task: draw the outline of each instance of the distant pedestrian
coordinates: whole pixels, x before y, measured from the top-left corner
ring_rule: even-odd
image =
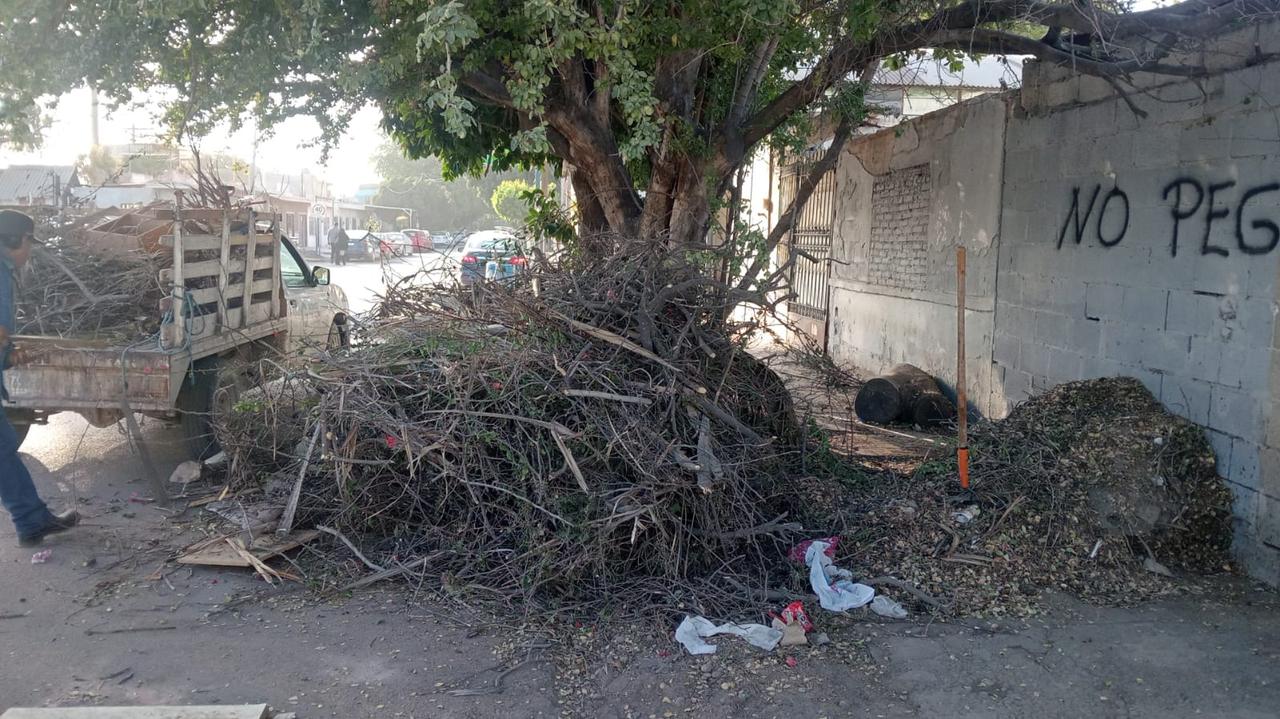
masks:
[[[47,535],[68,530],[79,522],[80,515],[74,510],[54,515],[39,496],[29,473],[18,455],[18,436],[6,414],[0,410],[0,502],[9,513],[16,528],[20,547],[38,546]],[[35,225],[31,217],[13,210],[2,210],[0,214],[0,399],[8,400],[3,378],[3,370],[24,362],[26,358],[21,349],[14,346],[12,339],[16,331],[16,275],[29,259],[32,251]]]
[[[331,251],[331,260],[334,265],[347,265],[347,256],[350,240],[344,228],[337,224],[330,228],[327,237]]]

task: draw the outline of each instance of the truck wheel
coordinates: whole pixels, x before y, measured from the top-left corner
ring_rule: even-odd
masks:
[[[242,374],[234,370],[232,362],[216,357],[208,357],[196,362],[180,393],[177,404],[180,411],[180,421],[190,456],[197,460],[203,460],[213,456],[221,450],[215,430],[230,414],[238,400],[244,384]]]
[[[327,339],[327,349],[331,352],[347,349],[350,345],[350,339],[348,330],[345,321],[341,322],[336,318],[331,324]]]

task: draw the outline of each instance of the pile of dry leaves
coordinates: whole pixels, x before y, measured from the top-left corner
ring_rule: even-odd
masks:
[[[883,476],[844,489],[838,502],[845,535],[839,562],[872,574],[891,574],[915,583],[926,591],[951,598],[953,610],[963,614],[997,615],[1034,613],[1040,593],[1054,589],[1095,601],[1125,603],[1161,594],[1176,586],[1168,577],[1176,573],[1211,573],[1229,568],[1230,492],[1215,470],[1214,456],[1200,427],[1167,412],[1136,379],[1110,378],[1063,384],[1016,407],[1007,419],[979,424],[972,433],[972,494],[960,494],[950,450],[941,450],[912,476]]]

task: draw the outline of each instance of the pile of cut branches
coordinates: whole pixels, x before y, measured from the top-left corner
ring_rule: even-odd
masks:
[[[357,348],[328,358],[304,378],[271,386],[264,400],[243,399],[221,435],[237,467],[289,467],[288,476],[305,475],[299,520],[323,522],[354,538],[380,566],[407,562],[452,586],[512,600],[588,602],[655,595],[667,600],[686,587],[713,605],[726,573],[756,587],[791,575],[785,561],[792,495],[786,481],[802,444],[788,394],[776,375],[743,349],[756,324],[725,323],[732,307],[763,300],[710,277],[716,257],[635,241],[603,261],[580,265],[540,260],[510,283],[484,282],[470,289],[428,285],[413,276],[390,288],[375,313],[357,332]]]
[[[45,244],[35,248],[28,264],[20,276],[17,297],[18,334],[105,339],[114,339],[149,336],[158,329],[160,300],[168,293],[160,284],[159,270],[171,263],[167,255],[159,257],[140,249],[128,252],[96,251],[78,240],[79,227],[77,223],[58,224],[52,220],[42,221],[37,233]]]
[[[159,284],[159,264],[155,258],[141,251],[129,253],[95,253],[90,249],[70,242],[37,249],[22,276],[18,295],[19,333],[63,337],[124,338],[150,336],[159,328],[159,302],[167,293]]]

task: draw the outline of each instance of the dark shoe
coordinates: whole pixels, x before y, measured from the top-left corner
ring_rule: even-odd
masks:
[[[31,547],[39,545],[46,536],[66,531],[77,525],[81,518],[77,511],[73,510],[60,514],[50,515],[44,526],[36,532],[28,535],[19,536],[19,547]]]

